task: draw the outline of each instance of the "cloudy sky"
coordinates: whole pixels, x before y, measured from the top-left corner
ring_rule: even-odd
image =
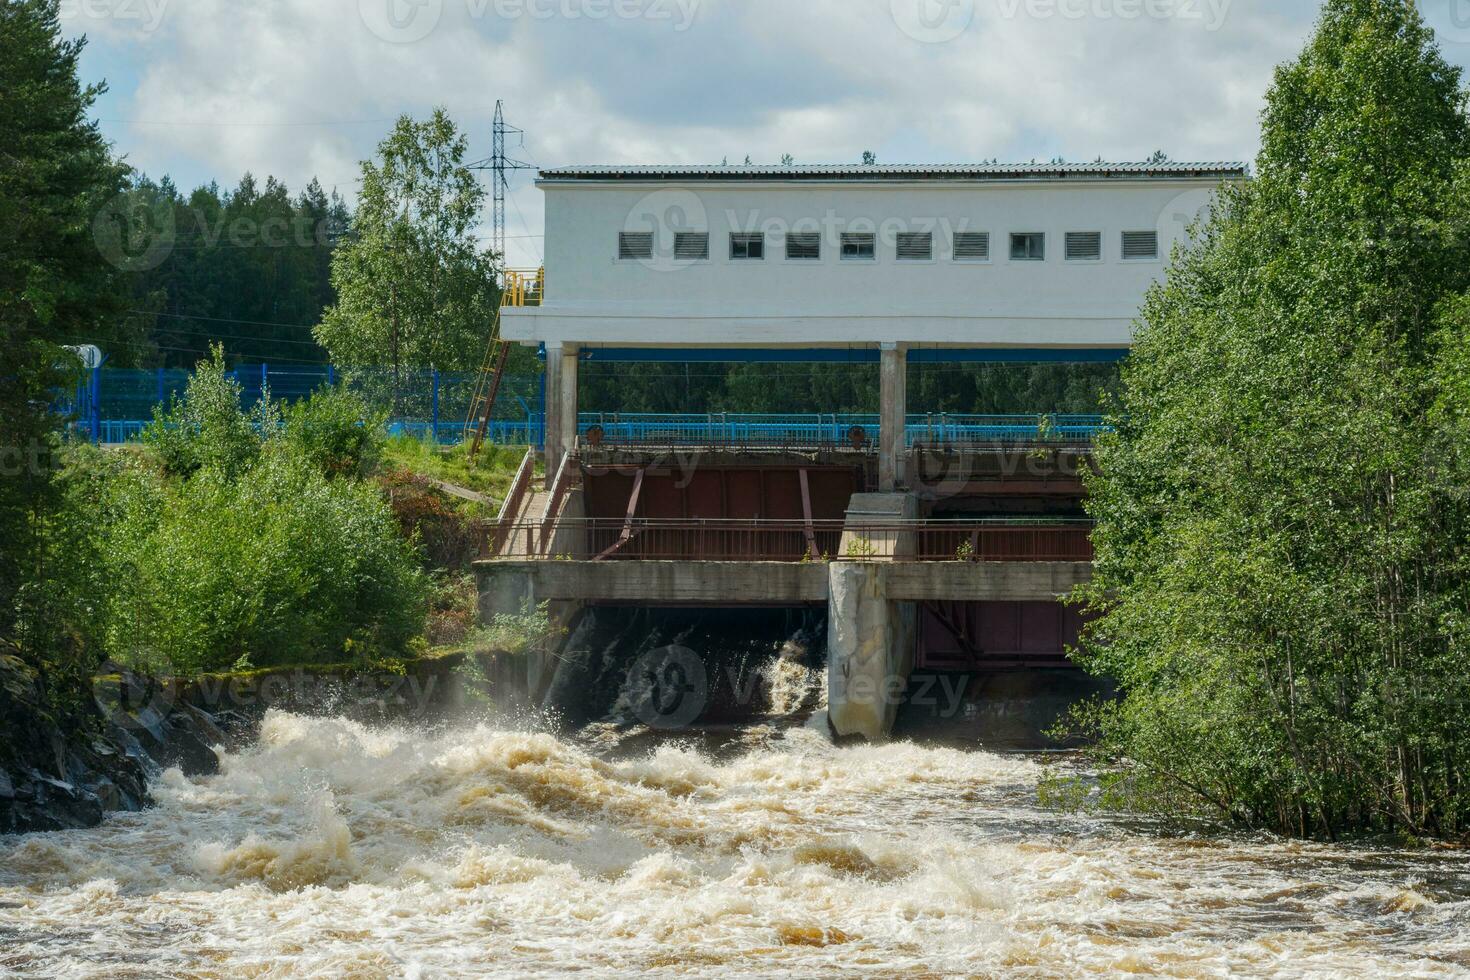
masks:
[[[232,186],[244,171],[280,176],[295,190],[314,176],[352,198],[358,167],[400,113],[419,115],[443,105],[470,135],[473,154],[488,156],[493,106],[503,98],[509,121],[527,132],[515,155],[532,164],[777,161],[784,152],[805,163],[855,162],[869,149],[883,162],[1139,159],[1158,148],[1179,160],[1249,160],[1256,151],[1256,119],[1273,66],[1297,52],[1316,17],[1314,0],[61,0],[67,28],[91,38],[84,70],[112,86],[97,108],[106,131],[136,168],[189,187],[213,179]],[[508,230],[512,264],[534,265],[540,257],[541,202],[528,174],[516,175]],[[1419,0],[1451,61],[1470,64],[1470,0]]]

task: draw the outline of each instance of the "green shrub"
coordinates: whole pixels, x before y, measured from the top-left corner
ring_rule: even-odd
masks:
[[[382,423],[351,393],[326,389],[282,416],[267,397],[252,414],[240,408],[240,387],[226,375],[219,347],[195,372],[184,394],[148,428],[145,441],[153,454],[116,455],[104,466],[79,467],[72,523],[91,528],[91,552],[105,572],[94,582],[100,609],[96,630],[108,655],[121,664],[148,671],[185,676],[246,663],[261,667],[292,663],[331,662],[396,653],[423,632],[430,588],[413,538],[403,535],[388,501],[376,484],[356,479],[375,459],[382,440]]]
[[[241,410],[242,390],[237,381],[226,376],[222,345],[213,345],[209,359],[198,363],[182,398],[175,397],[167,412],[156,408],[153,422],[144,430],[142,440],[158,455],[169,474],[187,476],[205,467],[215,468],[230,476],[236,476],[256,460],[265,436],[272,435],[279,424],[279,417],[268,397],[262,399],[253,417]]]
[[[112,658],[135,668],[186,676],[203,671],[227,669],[244,657],[256,666],[339,661],[349,654],[377,655],[398,650],[422,631],[429,587],[412,544],[401,537],[390,509],[374,488],[354,482],[328,479],[305,457],[283,445],[269,445],[254,466],[234,480],[215,468],[204,468],[182,482],[168,483],[131,466],[113,481],[110,508],[118,517],[109,532],[108,562],[114,587],[108,598],[106,645]]]
[[[467,639],[468,644],[477,649],[517,654],[543,652],[551,648],[565,632],[552,621],[547,601],[534,606],[527,600],[519,614],[500,613],[494,616],[489,626],[473,631]]]
[[[330,476],[363,476],[373,469],[379,459],[386,436],[386,414],[372,409],[362,397],[342,387],[327,387],[319,390],[306,400],[295,404],[286,410],[282,436],[286,442]]]

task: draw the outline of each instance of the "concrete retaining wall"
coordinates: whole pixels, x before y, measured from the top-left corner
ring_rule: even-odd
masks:
[[[519,611],[524,599],[679,604],[797,604],[828,601],[829,597],[829,563],[666,561],[542,561],[485,561],[476,564],[484,614]],[[830,565],[856,565],[882,581],[882,595],[894,601],[931,601],[1044,600],[1056,598],[1091,579],[1091,564],[1086,562],[834,562]]]

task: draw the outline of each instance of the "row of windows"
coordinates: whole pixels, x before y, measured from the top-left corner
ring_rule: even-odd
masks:
[[[1102,257],[1102,232],[1090,231],[1064,233],[1064,257],[1071,261],[1099,261]],[[992,257],[989,232],[956,232],[953,237],[953,258],[957,261],[987,261]],[[928,261],[934,258],[933,234],[929,232],[898,233],[895,245],[895,257],[902,261]],[[1158,234],[1154,230],[1121,232],[1121,257],[1126,260],[1158,259]],[[1009,258],[1014,261],[1044,261],[1046,257],[1046,234],[1041,232],[1022,232],[1009,235]],[[783,238],[786,260],[820,260],[822,252],[821,232],[787,232]],[[675,232],[672,252],[675,260],[696,261],[710,259],[710,234],[703,232]],[[764,260],[767,240],[764,233],[732,232],[729,237],[730,260]],[[873,260],[878,256],[875,233],[842,233],[839,240],[840,256],[843,260]],[[652,260],[655,236],[650,232],[620,232],[618,238],[619,259]]]

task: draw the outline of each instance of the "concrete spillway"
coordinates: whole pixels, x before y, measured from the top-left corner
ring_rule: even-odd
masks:
[[[588,721],[608,702],[606,671],[612,646],[643,657],[678,628],[645,616],[635,628],[598,607],[665,611],[685,607],[807,607],[824,613],[827,719],[836,735],[881,740],[891,733],[913,669],[970,670],[1067,667],[1064,649],[1075,640],[1080,621],[1057,602],[1091,576],[1090,548],[1083,525],[928,521],[919,514],[936,510],[933,492],[853,493],[853,466],[772,464],[769,471],[725,459],[712,471],[694,457],[685,469],[594,467],[576,465],[581,484],[547,492],[540,519],[497,536],[508,544],[495,558],[476,564],[485,619],[545,602],[573,633],[567,651],[530,669],[530,687],[571,718]],[[1022,481],[1025,498],[986,478],[983,507],[1075,505],[1075,479],[1039,488],[1035,480]],[[677,680],[683,666],[663,661],[652,666]],[[608,635],[616,622],[627,635]]]

